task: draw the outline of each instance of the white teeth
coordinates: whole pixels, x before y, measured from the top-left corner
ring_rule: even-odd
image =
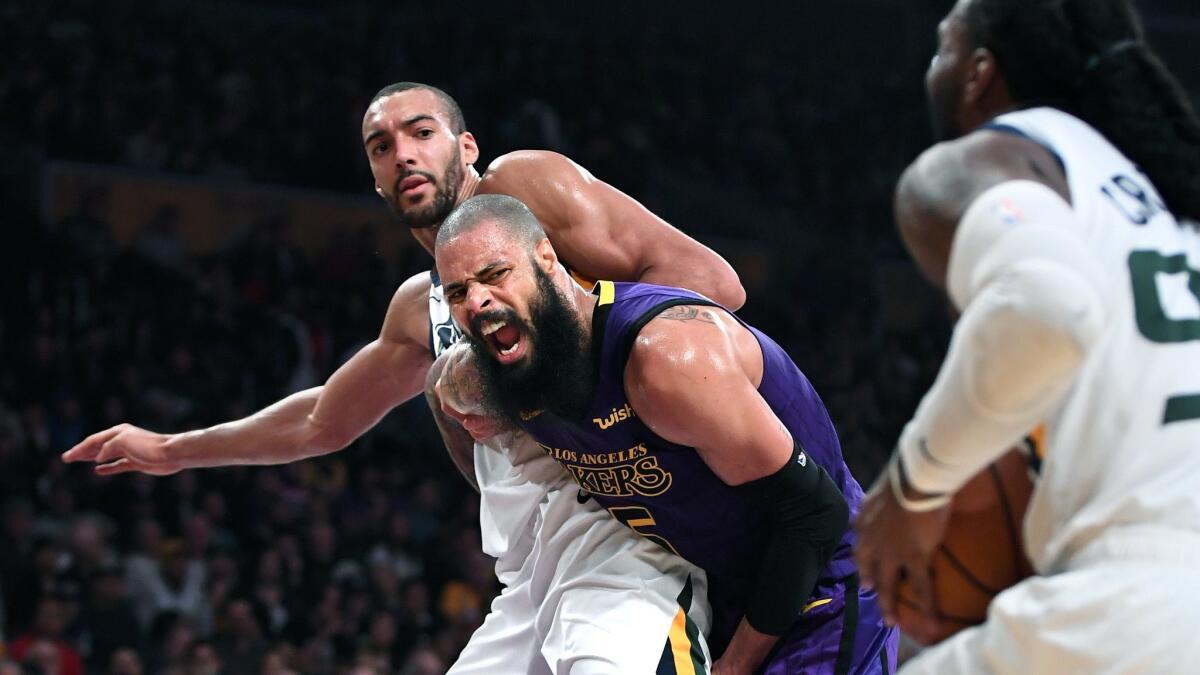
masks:
[[[501,350],[498,352],[502,355],[507,355],[515,352],[520,343],[519,341],[509,347]]]
[[[482,327],[481,331],[484,336],[490,335],[506,325],[506,322],[501,321],[488,324]]]

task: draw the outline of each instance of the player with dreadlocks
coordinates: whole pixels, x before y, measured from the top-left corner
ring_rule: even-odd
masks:
[[[960,0],[938,27],[939,45],[925,79],[936,128],[945,140],[921,155],[905,173],[897,186],[895,212],[902,238],[924,274],[946,293],[961,314],[939,377],[902,433],[889,466],[867,497],[857,520],[859,568],[893,622],[897,614],[896,581],[907,577],[922,608],[934,610],[927,565],[945,530],[950,494],[1037,425],[1046,424],[1045,462],[1025,520],[1024,540],[1038,574],[997,595],[984,622],[927,651],[906,667],[905,673],[1193,673],[1200,653],[1192,628],[1200,622],[1200,368],[1200,235],[1194,221],[1200,220],[1200,124],[1176,82],[1150,49],[1128,0]]]

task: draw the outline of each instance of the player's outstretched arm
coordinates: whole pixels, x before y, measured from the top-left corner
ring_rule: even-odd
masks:
[[[92,435],[62,455],[65,462],[88,461],[97,463],[96,472],[105,475],[134,471],[164,476],[183,469],[242,464],[271,464],[284,463],[340,450],[377,423],[392,408],[421,392],[432,359],[427,344],[426,307],[429,279],[424,273],[407,280],[392,298],[380,337],[359,351],[330,377],[324,386],[298,392],[246,418],[203,429],[175,434],[158,434],[126,423]]]
[[[520,151],[501,157],[493,163],[481,181],[478,192],[507,194],[523,201],[538,218],[561,259],[575,272],[596,279],[636,281],[688,288],[700,293],[730,309],[737,310],[745,302],[745,292],[736,272],[720,255],[672,226],[626,194],[590,174],[587,170],[560,154],[542,151]]]
[[[634,345],[625,373],[625,391],[640,420],[664,439],[694,448],[719,478],[770,513],[770,535],[746,613],[722,659],[714,667],[714,674],[753,672],[780,636],[790,628],[814,588],[818,575],[848,526],[849,508],[835,483],[815,462],[807,461],[786,428],[757,391],[764,370],[761,350],[754,336],[727,313],[710,307],[684,306],[667,309],[643,329]]]

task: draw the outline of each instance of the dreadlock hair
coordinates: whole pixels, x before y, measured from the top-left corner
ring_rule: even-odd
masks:
[[[451,132],[456,135],[463,133],[466,129],[465,121],[462,111],[455,99],[441,89],[430,85],[414,82],[397,82],[384,87],[375,94],[368,105],[373,104],[380,99],[394,94],[410,90],[419,89],[429,91],[436,95],[443,106],[450,122]]]
[[[1014,100],[1025,105],[1049,104],[1073,115],[1093,126],[1146,173],[1174,215],[1200,222],[1200,122],[1178,83],[1144,41],[1142,26],[1129,0],[977,0],[968,5],[966,22],[975,46],[989,49],[995,56]]]

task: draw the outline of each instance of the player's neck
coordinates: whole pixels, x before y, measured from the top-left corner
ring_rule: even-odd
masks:
[[[456,207],[474,195],[480,182],[480,176],[473,166],[468,166],[459,189],[455,204]],[[441,223],[430,227],[412,230],[413,235],[419,243],[430,255],[434,254],[436,239]]]
[[[460,204],[474,196],[478,188],[481,178],[473,165],[468,165],[459,189],[459,193],[456,202],[456,206]]]
[[[581,324],[589,340],[591,339],[594,312],[599,300],[599,297],[573,281],[570,285],[573,301],[580,319]]]

